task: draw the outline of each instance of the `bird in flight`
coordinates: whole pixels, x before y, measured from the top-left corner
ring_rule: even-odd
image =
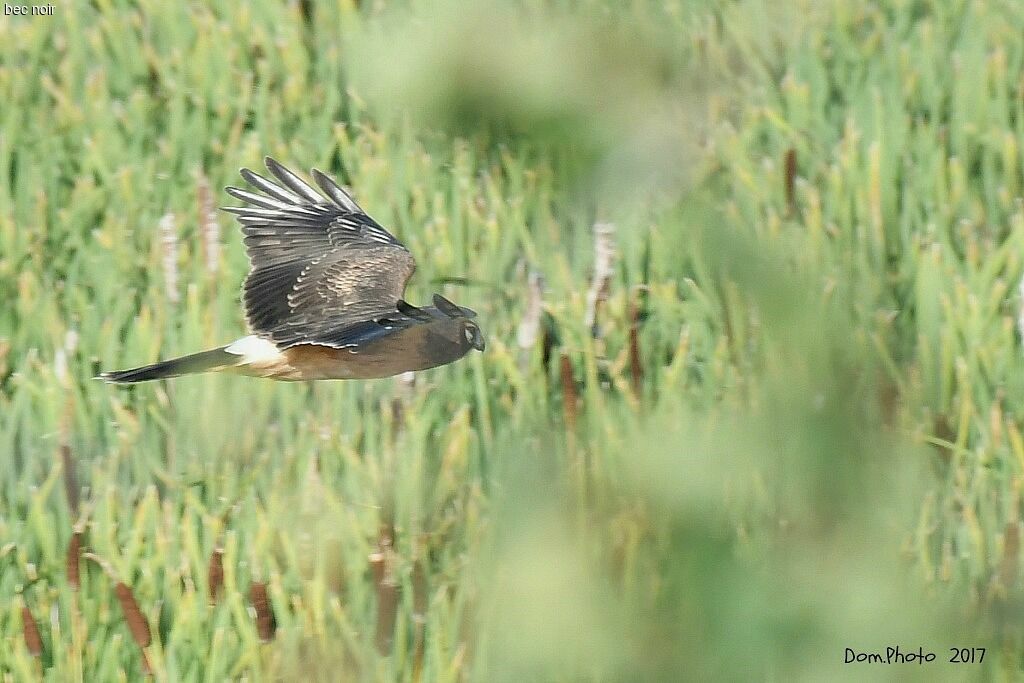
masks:
[[[437,367],[460,359],[472,349],[483,351],[486,345],[473,311],[434,293],[432,306],[416,307],[404,301],[404,289],[415,269],[415,260],[403,244],[367,215],[345,190],[323,173],[313,168],[312,175],[322,194],[269,156],[264,162],[277,183],[243,167],[240,173],[254,191],[229,186],[225,191],[247,205],[224,208],[238,217],[251,267],[242,289],[245,315],[251,334],[225,346],[132,369],[101,373],[100,378],[113,383],[134,383],[214,370],[281,380],[368,379]]]

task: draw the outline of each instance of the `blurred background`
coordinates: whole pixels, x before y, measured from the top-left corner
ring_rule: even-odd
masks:
[[[1021,353],[1024,234],[1024,5],[1012,0],[787,1],[736,0],[449,2],[156,2],[55,2],[51,16],[0,16],[0,567],[0,668],[5,680],[206,680],[576,681],[1018,679],[1021,670],[1020,501],[1024,470],[1024,364]],[[479,312],[488,352],[411,378],[306,384],[203,375],[123,389],[91,380],[94,374],[226,343],[245,332],[238,297],[247,262],[222,189],[268,154],[299,170],[317,166],[351,187],[360,204],[408,246],[420,264],[407,297],[416,304],[437,291]],[[846,654],[933,651],[930,664],[845,664]],[[968,664],[950,664],[951,648],[972,648]]]

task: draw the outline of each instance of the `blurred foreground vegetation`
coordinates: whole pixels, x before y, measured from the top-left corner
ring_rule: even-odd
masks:
[[[127,680],[150,668],[159,680],[830,680],[1019,678],[1021,668],[1020,501],[1024,470],[1024,372],[1019,337],[1024,247],[1024,6],[1014,1],[755,2],[729,1],[490,3],[128,2],[58,3],[53,17],[0,17],[0,538],[0,670],[6,680]],[[205,375],[125,389],[91,381],[93,374],[226,343],[244,333],[238,298],[247,263],[233,222],[213,210],[242,165],[258,169],[266,153],[298,168],[318,166],[350,184],[363,207],[407,244],[420,263],[408,297],[415,304],[437,291],[479,311],[489,350],[409,380],[290,384]],[[893,646],[938,654],[930,665],[843,665],[844,648],[874,652]],[[983,664],[948,664],[949,647],[987,647]]]

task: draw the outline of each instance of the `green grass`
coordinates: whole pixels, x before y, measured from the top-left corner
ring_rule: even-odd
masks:
[[[882,0],[873,3],[724,1],[499,3],[125,3],[61,3],[51,18],[0,17],[0,514],[0,671],[7,680],[135,680],[144,667],[114,591],[117,579],[130,586],[153,635],[145,653],[158,680],[769,680],[1019,678],[1021,667],[1019,532],[1024,466],[1024,361],[1017,329],[1024,262],[1024,9],[1016,2]],[[219,256],[210,262],[203,224],[242,165],[258,169],[267,153],[296,168],[320,167],[350,183],[360,204],[408,245],[420,263],[407,298],[418,304],[437,291],[479,312],[488,351],[419,375],[411,386],[399,380],[291,384],[209,374],[125,389],[92,381],[93,374],[227,343],[244,333],[238,293],[247,263],[231,217],[217,215]],[[615,223],[617,256],[595,334],[585,323],[595,220]],[[843,665],[844,648],[875,652],[891,645],[937,652],[935,664],[885,666]],[[542,333],[526,348],[517,343],[533,271],[544,278]],[[261,643],[249,594],[252,582],[266,582],[278,630]],[[65,554],[77,524],[87,549],[110,567],[82,560],[80,589],[70,586]],[[208,598],[208,563],[223,548],[224,587],[214,605]],[[948,647],[988,647],[982,665],[948,664]],[[23,634],[23,604],[41,628],[42,656],[32,657]],[[785,178],[791,149],[797,174]]]

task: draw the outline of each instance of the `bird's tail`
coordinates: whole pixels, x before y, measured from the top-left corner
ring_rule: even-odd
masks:
[[[134,383],[168,378],[220,369],[237,365],[241,359],[238,355],[226,351],[226,346],[206,351],[127,370],[100,373],[99,378],[112,383]]]

